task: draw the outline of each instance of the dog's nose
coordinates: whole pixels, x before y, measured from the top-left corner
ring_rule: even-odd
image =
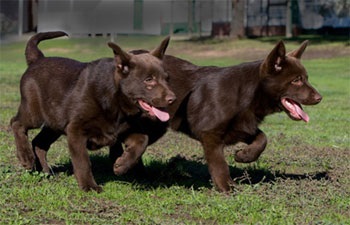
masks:
[[[318,103],[321,102],[322,98],[322,96],[321,95],[317,93],[314,97],[316,102]]]
[[[165,99],[166,99],[166,100],[169,105],[173,103],[176,99],[175,95],[174,94],[171,94],[167,95]]]

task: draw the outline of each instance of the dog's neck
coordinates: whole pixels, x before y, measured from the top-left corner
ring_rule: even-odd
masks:
[[[120,87],[119,83],[120,82],[113,79],[113,82],[109,82],[107,86],[104,86],[104,89],[98,88],[95,93],[99,93],[98,96],[105,96],[105,98],[101,98],[99,99],[99,103],[102,109],[105,113],[107,115],[112,119],[117,117],[120,116],[120,112],[122,115],[129,116],[136,115],[141,112],[139,108],[138,107],[136,102],[132,100],[123,93]]]
[[[113,104],[118,105],[118,108],[127,116],[132,116],[137,114],[141,112],[141,111],[137,105],[137,102],[134,100],[129,98],[122,90],[120,83],[123,78],[121,78],[125,75],[119,74],[115,74],[113,78],[113,84],[115,88]],[[119,73],[117,72],[115,71],[115,73]]]
[[[272,102],[270,98],[269,100],[269,95],[266,95],[261,86],[258,86],[254,99],[252,103],[252,108],[255,113],[256,117],[261,121],[268,115],[281,111],[280,107],[278,105],[278,101],[274,101]]]
[[[274,99],[272,98],[274,97],[269,94],[269,87],[265,85],[266,80],[265,79],[267,78],[261,78],[260,71],[259,71],[257,67],[256,75],[258,74],[260,77],[257,81],[257,85],[256,85],[254,97],[252,102],[251,105],[252,110],[254,111],[257,118],[261,121],[268,115],[281,111],[281,109],[279,106],[279,99]],[[262,62],[263,61],[261,61],[260,66]]]
[[[119,107],[123,113],[127,116],[132,116],[142,112],[141,111],[137,105],[137,103],[133,100],[129,98],[122,92],[120,88],[118,88],[118,89],[115,96],[116,97],[116,101],[119,106]]]

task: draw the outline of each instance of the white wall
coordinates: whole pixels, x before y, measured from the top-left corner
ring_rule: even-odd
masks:
[[[135,33],[150,34],[161,34],[162,24],[169,23],[188,23],[188,8],[192,1],[186,0],[143,0],[143,25],[141,30],[134,30],[134,0],[40,0],[39,4],[38,27],[38,31],[59,30],[63,30],[71,34],[85,34],[108,33],[131,34]],[[217,22],[226,21],[231,19],[231,10],[226,8],[231,6],[231,0],[195,0],[195,22],[200,23],[202,31],[211,32],[212,21]]]

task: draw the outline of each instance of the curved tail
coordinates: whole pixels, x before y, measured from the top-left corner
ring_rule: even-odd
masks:
[[[56,31],[54,32],[47,32],[39,33],[30,38],[30,39],[27,43],[25,53],[27,64],[28,65],[29,65],[35,62],[39,59],[43,57],[44,57],[44,55],[38,47],[38,45],[42,40],[51,39],[64,36],[69,36],[64,32],[60,31]]]

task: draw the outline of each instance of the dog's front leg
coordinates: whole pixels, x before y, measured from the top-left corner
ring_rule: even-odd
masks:
[[[201,137],[201,142],[203,146],[204,150],[205,157],[208,164],[208,168],[212,179],[215,185],[219,191],[224,192],[230,192],[233,182],[230,176],[229,169],[228,165],[225,159],[223,151],[224,147],[224,144],[220,138],[213,134],[203,134]]]
[[[77,129],[73,126],[68,126],[67,131],[67,136],[70,154],[73,166],[75,176],[77,180],[79,186],[82,190],[87,191],[94,190],[98,192],[102,191],[101,187],[97,185],[94,179],[91,168],[91,163],[89,157],[88,152],[86,148],[87,138],[83,135],[81,130]]]
[[[235,155],[235,161],[238,162],[244,163],[248,163],[256,161],[264,150],[267,144],[267,139],[265,134],[259,129],[258,129],[256,134],[254,137],[253,141],[249,144],[243,149],[236,152]]]
[[[131,134],[126,138],[124,142],[125,144],[125,150],[119,158],[117,158],[114,164],[113,169],[115,174],[118,175],[122,175],[135,166],[140,160],[147,147],[148,143],[148,136],[144,134]]]

